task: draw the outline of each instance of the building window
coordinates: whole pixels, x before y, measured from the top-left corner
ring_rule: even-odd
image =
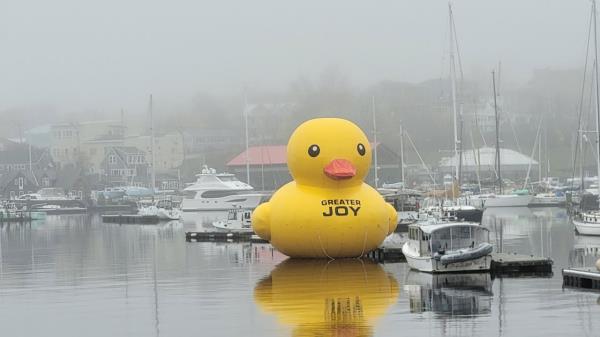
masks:
[[[44,176],[42,179],[42,185],[45,187],[49,187],[50,185],[50,181],[48,177]]]
[[[10,197],[8,198],[12,199],[15,199],[15,191],[10,191]]]
[[[115,164],[117,160],[116,161],[116,156],[114,155],[110,155],[109,158],[109,163],[111,164]]]

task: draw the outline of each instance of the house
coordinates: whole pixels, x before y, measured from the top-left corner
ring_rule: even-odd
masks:
[[[105,153],[102,165],[104,169],[104,181],[107,186],[130,186],[149,187],[150,182],[149,169],[149,165],[147,162],[145,152],[135,147],[119,146],[104,148]]]
[[[4,199],[14,199],[25,194],[34,193],[39,190],[39,186],[34,177],[29,171],[23,170],[19,170],[17,171],[13,171],[3,175],[0,178],[0,196]]]
[[[442,173],[452,175],[457,164],[461,164],[462,176],[463,181],[477,181],[478,173],[482,181],[495,181],[496,177],[496,152],[495,148],[487,147],[483,147],[478,149],[473,149],[463,150],[461,163],[458,156],[446,157],[442,158],[439,166]],[[520,152],[505,148],[501,148],[500,153],[501,173],[503,178],[508,178],[517,181],[524,180],[529,170],[530,177],[537,176],[538,168],[538,162],[532,158]]]
[[[92,183],[92,177],[86,174],[82,168],[69,165],[58,170],[55,182],[55,187],[59,187],[63,189],[69,197],[70,197],[82,200],[87,200],[91,197]]]
[[[56,175],[56,169],[47,149],[42,149],[22,143],[13,142],[6,139],[0,139],[0,198],[6,198],[17,197],[23,194],[35,192],[40,188],[53,186]]]

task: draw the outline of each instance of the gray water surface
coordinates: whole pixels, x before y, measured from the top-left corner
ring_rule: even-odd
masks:
[[[566,266],[593,266],[600,247],[600,238],[575,236],[564,209],[534,208],[486,210],[483,222],[492,230],[491,237],[498,250],[548,256],[554,259],[554,273],[543,277],[493,278],[488,274],[467,274],[434,276],[411,271],[405,263],[374,264],[366,260],[309,261],[288,260],[269,246],[243,243],[186,243],[184,225],[174,222],[153,226],[104,224],[95,216],[50,216],[44,223],[3,225],[0,231],[0,336],[379,336],[600,336],[600,293],[563,289],[560,271]]]

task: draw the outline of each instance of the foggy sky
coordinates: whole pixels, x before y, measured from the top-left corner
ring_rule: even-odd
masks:
[[[415,82],[447,75],[448,29],[447,2],[442,0],[380,0],[376,1],[320,0],[285,1],[279,0],[233,1],[170,0],[166,1],[3,0],[0,4],[0,110],[39,104],[55,106],[59,110],[142,111],[147,107],[147,95],[152,92],[159,101],[175,104],[189,100],[198,92],[220,94],[241,92],[243,86],[265,90],[285,89],[292,80],[301,77],[314,78],[326,68],[335,67],[347,75],[353,85],[367,86],[381,80]],[[590,4],[588,0],[456,0],[454,4],[455,19],[466,76],[478,72],[486,72],[502,61],[503,76],[523,83],[534,69],[548,67],[581,67],[583,63]]]

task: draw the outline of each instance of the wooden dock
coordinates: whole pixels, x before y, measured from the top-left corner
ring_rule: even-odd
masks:
[[[105,223],[128,224],[156,224],[160,222],[158,216],[152,215],[137,215],[139,214],[131,215],[125,215],[120,214],[116,215],[102,215],[102,221]]]
[[[186,241],[189,242],[241,242],[264,243],[268,243],[268,241],[260,238],[255,233],[251,232],[186,232]]]
[[[525,275],[538,276],[546,274],[551,274],[552,272],[553,261],[549,258],[539,257],[532,255],[528,255],[505,253],[492,253],[492,258],[491,269],[494,274],[507,275]]]
[[[563,281],[563,287],[572,288],[587,289],[591,290],[600,291],[600,273],[597,269],[593,268],[574,268],[570,269],[562,269]]]

